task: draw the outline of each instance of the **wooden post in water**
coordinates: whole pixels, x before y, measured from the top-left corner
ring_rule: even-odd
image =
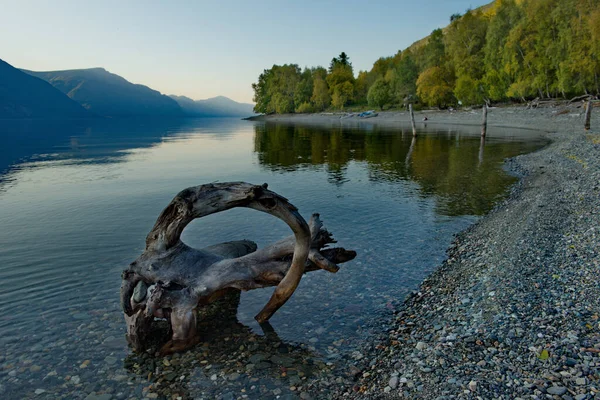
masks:
[[[591,129],[591,112],[593,107],[592,98],[590,97],[589,101],[588,99],[587,107],[585,115],[585,129],[586,131]]]
[[[483,108],[482,128],[481,136],[484,137],[486,136],[487,130],[487,116],[488,110],[487,103],[484,103]]]
[[[413,136],[417,136],[416,126],[415,123],[415,119],[412,104],[413,103],[409,104],[409,109],[411,121],[412,127]]]

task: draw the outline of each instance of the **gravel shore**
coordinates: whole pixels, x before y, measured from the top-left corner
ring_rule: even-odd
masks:
[[[344,373],[315,383],[312,394],[318,399],[327,390],[327,398],[386,399],[401,398],[416,399],[600,399],[600,136],[598,112],[592,117],[592,131],[583,132],[583,108],[579,105],[529,110],[522,108],[494,109],[490,111],[490,124],[518,126],[546,130],[552,144],[537,152],[506,161],[507,169],[522,178],[513,188],[509,197],[475,225],[458,235],[449,250],[447,259],[399,308],[385,335],[366,345],[359,360],[352,361]],[[479,112],[427,112],[430,122],[477,124],[481,120]],[[368,121],[408,121],[406,113],[386,113]],[[306,122],[331,121],[335,116],[306,117]]]

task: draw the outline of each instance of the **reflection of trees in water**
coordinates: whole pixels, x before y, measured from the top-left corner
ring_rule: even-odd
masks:
[[[269,169],[282,172],[300,169],[327,167],[328,181],[339,186],[348,181],[347,166],[352,161],[366,162],[372,181],[388,181],[411,180],[419,183],[423,196],[437,195],[439,212],[448,215],[480,215],[488,211],[494,202],[505,193],[507,186],[515,180],[501,171],[500,164],[503,159],[537,148],[540,144],[536,142],[481,141],[479,137],[462,135],[457,131],[432,132],[415,138],[399,130],[385,129],[375,126],[369,132],[337,126],[333,127],[298,126],[282,124],[255,125],[255,148],[260,164]]]

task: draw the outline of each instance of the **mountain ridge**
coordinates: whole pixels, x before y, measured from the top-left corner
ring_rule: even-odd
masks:
[[[25,73],[14,67],[5,61],[0,59],[0,118],[87,118],[95,116],[77,103],[43,80]]]
[[[221,95],[206,99],[194,100],[186,96],[166,95],[143,84],[132,83],[122,76],[112,73],[103,67],[97,67],[48,71],[36,71],[16,68],[1,60],[0,70],[4,71],[0,77],[0,118],[65,118],[97,116],[111,118],[140,117],[245,117],[253,115],[253,104],[241,103]],[[45,104],[45,98],[51,99]]]
[[[174,117],[183,116],[182,110],[174,100],[147,86],[133,83],[118,75],[112,73],[101,67],[96,68],[52,71],[39,71],[21,70],[30,75],[43,79],[90,111],[106,117],[132,117],[145,116]]]
[[[241,103],[224,96],[216,96],[211,98],[199,100],[195,100],[186,96],[168,95],[179,104],[187,116],[198,117],[247,117],[255,114],[253,110],[254,105],[249,103]]]

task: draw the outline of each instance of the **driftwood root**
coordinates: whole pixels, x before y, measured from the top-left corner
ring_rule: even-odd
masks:
[[[184,350],[198,343],[196,324],[198,307],[212,303],[227,293],[271,286],[276,286],[273,296],[255,318],[261,323],[266,322],[294,293],[304,273],[321,269],[334,273],[339,270],[338,264],[353,260],[357,252],[340,248],[327,248],[335,241],[330,233],[325,230],[318,214],[314,214],[307,224],[296,208],[283,197],[269,190],[266,185],[253,185],[241,182],[202,185],[186,189],[179,193],[162,212],[147,237],[145,250],[122,274],[121,303],[127,325],[127,339],[135,351],[147,350],[151,341],[151,327],[156,318],[167,319],[170,331],[170,340],[162,346],[160,352],[166,354]],[[181,233],[191,220],[236,207],[247,207],[270,214],[284,221],[294,234],[259,250],[253,241],[246,240],[227,242],[200,249],[191,248],[180,240]]]

